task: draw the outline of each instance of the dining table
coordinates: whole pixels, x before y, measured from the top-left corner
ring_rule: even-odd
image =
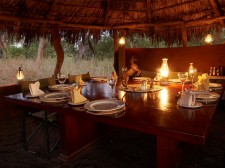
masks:
[[[181,107],[177,104],[178,98],[178,93],[181,89],[181,83],[170,83],[164,86],[160,86],[162,89],[145,92],[125,91],[120,89],[122,84],[120,78],[116,84],[112,89],[107,82],[103,81],[98,82],[94,81],[87,82],[85,86],[82,86],[82,95],[86,97],[90,102],[95,100],[110,99],[116,99],[125,103],[125,108],[123,112],[118,115],[94,115],[86,112],[84,105],[74,106],[71,105],[66,102],[57,104],[44,103],[38,98],[28,98],[21,93],[6,96],[6,100],[7,100],[14,104],[24,108],[35,108],[55,112],[59,114],[61,128],[62,146],[61,152],[59,158],[66,161],[73,157],[81,150],[102,136],[112,128],[116,127],[124,128],[156,136],[156,168],[178,167],[184,157],[190,146],[201,145],[205,144],[213,116],[216,111],[218,105],[219,99],[212,103],[205,104],[201,107],[195,108],[187,108]],[[135,81],[130,80],[129,83],[140,84]],[[154,85],[158,85],[158,83],[154,83]]]

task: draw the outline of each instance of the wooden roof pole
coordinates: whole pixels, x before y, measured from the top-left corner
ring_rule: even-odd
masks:
[[[188,41],[187,38],[187,33],[184,25],[183,24],[181,29],[182,33],[182,37],[183,47],[187,47],[188,45],[187,46]]]
[[[146,0],[146,10],[147,22],[149,22],[149,24],[152,20],[152,9],[151,11],[152,7],[152,0]]]
[[[125,45],[119,45],[118,43],[119,48],[118,46],[118,58],[119,56],[118,63],[118,70],[119,72],[118,74],[121,78],[122,74],[122,67],[126,67],[125,51]],[[126,31],[124,30],[120,30],[120,36],[119,38],[123,36],[124,37],[126,37]]]
[[[118,35],[117,37],[118,31],[117,30],[113,30],[113,34],[114,44],[114,64],[113,65],[115,70],[118,76],[119,74],[119,61],[118,63],[119,59],[118,61],[119,57],[118,48],[119,48],[118,39]]]
[[[61,43],[61,38],[59,32],[59,27],[55,27],[50,30],[51,36],[51,43],[53,46],[56,52],[57,56],[57,60],[56,65],[54,71],[54,76],[56,77],[58,73],[60,73],[61,68],[64,60],[64,53]]]
[[[217,2],[215,1],[217,0],[208,0],[208,1],[212,7],[214,12],[216,16],[217,17],[222,15],[222,13],[218,6]],[[223,28],[224,25],[224,21],[223,20],[219,20],[219,22]]]

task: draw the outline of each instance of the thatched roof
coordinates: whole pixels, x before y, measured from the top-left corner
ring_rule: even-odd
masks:
[[[71,42],[74,42],[81,37],[81,34],[88,32],[93,35],[95,39],[99,38],[100,32],[104,30],[109,30],[122,32],[124,29],[127,35],[131,35],[136,32],[140,33],[144,33],[155,41],[164,40],[169,44],[175,42],[179,43],[183,41],[187,41],[193,37],[200,38],[208,33],[212,30],[220,31],[223,26],[224,26],[225,0],[0,0],[0,32],[7,32],[8,34],[17,35],[17,38],[26,37],[27,42],[41,35],[49,34],[50,30],[57,27],[63,36]]]

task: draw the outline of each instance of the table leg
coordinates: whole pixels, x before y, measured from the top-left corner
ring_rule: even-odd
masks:
[[[168,138],[160,136],[157,136],[157,168],[175,168],[179,166],[182,160],[183,150],[183,143],[179,141],[177,141],[173,139]]]
[[[102,129],[102,124],[100,128],[99,124],[87,119],[88,118],[77,118],[72,116],[66,115],[60,115],[61,132],[62,146],[61,154],[59,155],[59,159],[66,161],[70,160],[73,156],[83,149],[89,145],[95,140],[103,135],[103,131],[105,134],[106,130],[107,129]]]

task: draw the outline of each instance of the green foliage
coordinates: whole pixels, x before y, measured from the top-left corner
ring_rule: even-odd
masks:
[[[114,54],[114,52],[113,39],[109,36],[103,36],[101,40],[97,42],[94,46],[95,52],[95,57],[99,58],[100,59],[108,58],[112,58]]]

